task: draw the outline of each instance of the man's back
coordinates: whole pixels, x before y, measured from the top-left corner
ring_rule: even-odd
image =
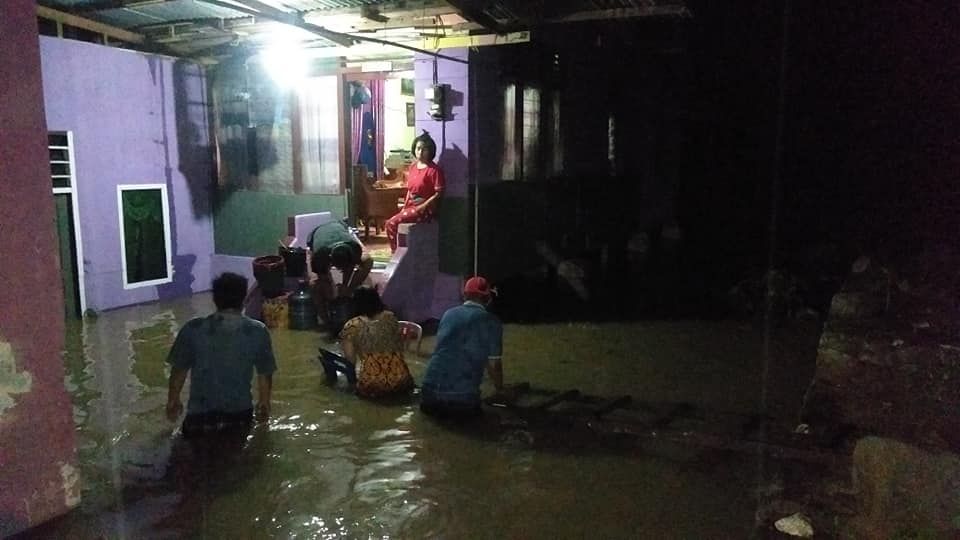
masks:
[[[233,312],[218,312],[208,316],[191,320],[182,328],[170,352],[168,362],[178,368],[190,370],[191,387],[187,410],[189,414],[203,413],[212,411],[227,412],[238,412],[252,408],[250,387],[254,366],[260,374],[271,374],[276,368],[269,334],[262,323]]]
[[[428,364],[423,381],[423,391],[442,401],[465,402],[475,402],[479,400],[479,387],[486,367],[491,358],[500,358],[502,344],[502,326],[499,320],[478,303],[469,301],[446,311],[440,322],[435,349]]]
[[[343,242],[354,244],[356,243],[355,238],[346,225],[339,221],[333,221],[316,227],[308,240],[308,246],[313,250],[317,250],[323,247],[331,247],[336,244]]]

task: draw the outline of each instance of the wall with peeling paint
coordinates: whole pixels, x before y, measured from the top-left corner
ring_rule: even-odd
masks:
[[[60,514],[79,502],[74,433],[70,401],[63,384],[62,350],[64,338],[63,304],[54,228],[54,209],[48,165],[36,9],[34,0],[3,0],[3,15],[0,19],[0,129],[0,314],[0,538]]]

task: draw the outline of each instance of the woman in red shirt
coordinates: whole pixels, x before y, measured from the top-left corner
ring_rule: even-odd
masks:
[[[442,171],[433,160],[436,155],[436,142],[426,132],[414,139],[412,151],[417,161],[411,165],[406,175],[407,191],[403,206],[398,213],[386,221],[385,226],[392,253],[396,250],[398,228],[401,223],[421,223],[431,221],[435,214],[436,205],[444,186],[444,177]]]

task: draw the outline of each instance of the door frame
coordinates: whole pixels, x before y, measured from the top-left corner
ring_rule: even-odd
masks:
[[[76,273],[80,307],[80,313],[81,319],[86,311],[86,301],[83,259],[83,246],[82,241],[78,191],[75,158],[73,132],[69,130],[62,131],[56,130],[47,130],[51,132],[61,132],[67,135],[67,149],[69,163],[70,187],[53,187],[51,192],[55,195],[65,194],[70,196],[72,211],[72,228],[74,237]],[[48,148],[64,149],[62,147],[48,146]]]

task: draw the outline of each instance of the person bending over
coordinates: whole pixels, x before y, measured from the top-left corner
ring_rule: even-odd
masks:
[[[375,398],[385,397],[407,393],[414,387],[414,382],[404,359],[402,338],[398,321],[394,313],[386,309],[376,289],[362,286],[354,295],[355,307],[359,315],[346,322],[341,333],[341,344],[345,358],[356,366],[356,392],[360,397]]]
[[[255,410],[256,421],[264,421],[269,417],[271,405],[272,377],[277,368],[272,348],[271,338],[264,324],[240,314],[247,291],[247,279],[240,275],[224,272],[213,281],[213,299],[216,306],[216,313],[188,321],[179,331],[167,359],[171,367],[165,416],[171,421],[177,420],[183,410],[180,396],[186,377],[190,375],[190,389],[186,415],[182,425],[183,435],[188,438],[211,432],[248,430],[255,415],[250,385],[256,370],[258,400]]]
[[[310,266],[310,280],[311,292],[318,315],[326,320],[329,315],[330,302],[339,296],[351,296],[353,292],[363,284],[373,267],[373,259],[363,251],[362,244],[353,232],[341,221],[334,221],[318,226],[311,234],[307,244],[311,251]],[[330,270],[332,266],[341,271],[343,277],[340,285],[335,285]]]
[[[463,288],[464,303],[446,311],[440,321],[435,348],[427,366],[421,387],[421,410],[433,416],[458,420],[469,419],[481,415],[480,388],[484,372],[488,373],[497,391],[503,391],[502,357],[502,325],[498,318],[486,309],[492,300],[492,291],[486,279],[478,276],[469,279]]]

